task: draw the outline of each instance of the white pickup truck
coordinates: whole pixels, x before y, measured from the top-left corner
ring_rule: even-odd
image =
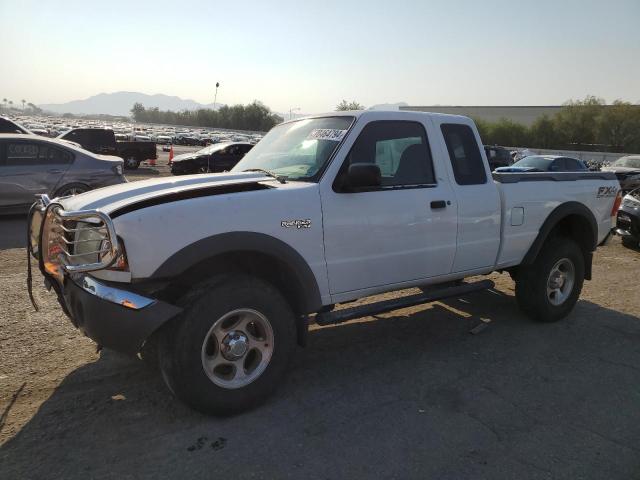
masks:
[[[47,287],[53,287],[73,324],[100,345],[125,352],[155,355],[167,386],[181,399],[200,411],[219,414],[244,410],[265,399],[282,377],[297,343],[304,344],[309,320],[323,325],[492,287],[491,281],[461,282],[466,277],[507,270],[515,280],[518,305],[535,321],[556,321],[568,315],[578,299],[584,280],[591,277],[592,252],[609,236],[620,200],[618,181],[613,173],[515,173],[491,174],[475,124],[467,117],[425,113],[367,111],[335,113],[287,122],[272,129],[231,172],[133,182],[51,200],[43,196],[31,209],[29,226],[30,251],[37,259]],[[375,294],[419,286],[423,293],[351,308],[334,309],[335,305]]]

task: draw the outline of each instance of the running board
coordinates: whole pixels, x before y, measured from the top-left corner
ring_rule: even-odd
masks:
[[[466,283],[449,287],[436,289],[430,292],[412,295],[403,297],[340,310],[320,313],[316,315],[315,320],[317,324],[322,326],[338,324],[355,319],[374,315],[390,311],[428,303],[446,298],[465,295],[474,292],[494,288],[495,284],[492,280],[483,280],[472,283]]]

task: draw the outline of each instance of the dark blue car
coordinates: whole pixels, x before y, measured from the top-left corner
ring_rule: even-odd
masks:
[[[524,158],[507,167],[498,167],[495,172],[503,173],[544,172],[565,172],[588,171],[587,166],[580,160],[574,158],[561,156],[549,155],[532,155]]]

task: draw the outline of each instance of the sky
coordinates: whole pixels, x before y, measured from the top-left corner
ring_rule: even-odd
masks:
[[[640,0],[433,1],[429,0],[278,1],[272,0],[182,1],[61,1],[0,0],[0,98],[39,103],[58,103],[121,90],[172,95],[212,104],[216,80],[221,84],[216,101],[228,104],[247,103],[258,99],[278,113],[297,107],[304,113],[331,111],[341,99],[355,100],[366,106],[404,101],[411,105],[553,105],[592,94],[611,102],[617,98],[640,104]]]

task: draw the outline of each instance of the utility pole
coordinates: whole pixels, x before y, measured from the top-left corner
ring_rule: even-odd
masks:
[[[216,82],[216,87],[214,99],[214,111],[216,110],[217,92],[220,85],[220,83],[218,82]]]

